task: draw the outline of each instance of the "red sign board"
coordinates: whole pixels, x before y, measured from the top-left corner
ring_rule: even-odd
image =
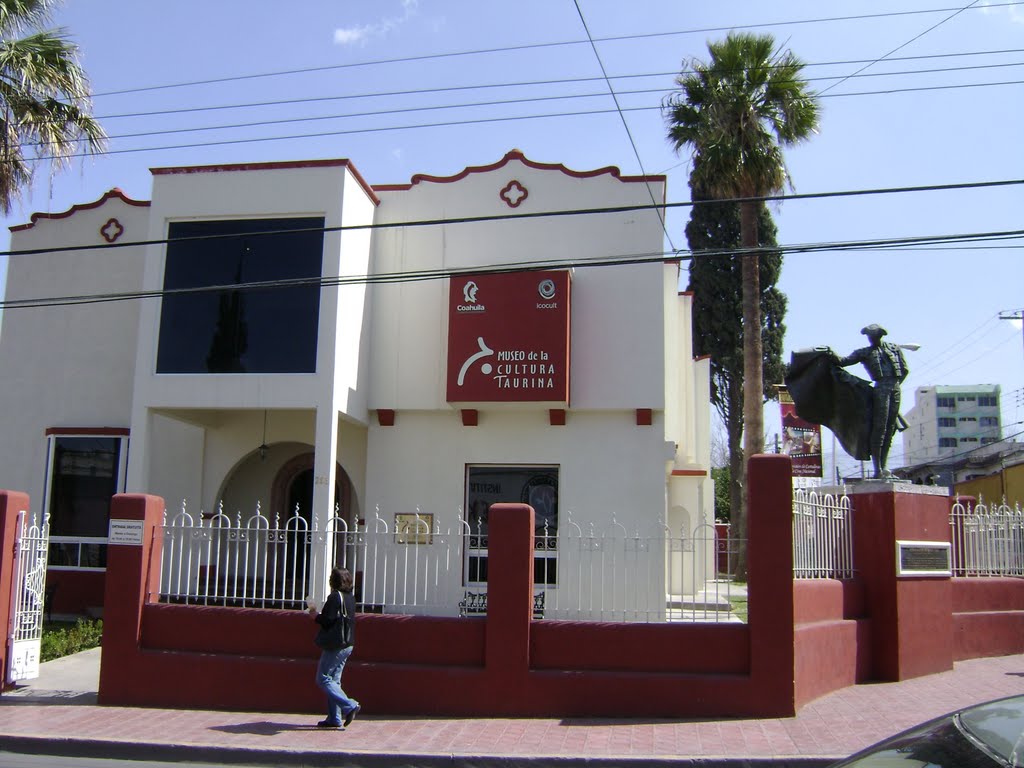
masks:
[[[822,453],[820,425],[809,422],[797,415],[792,399],[784,388],[780,387],[780,406],[783,435],[782,452],[792,458],[792,474],[797,477],[822,477]]]
[[[447,401],[452,402],[546,402],[567,403],[569,398],[570,280],[567,270],[500,274],[461,275],[450,279],[447,384]]]

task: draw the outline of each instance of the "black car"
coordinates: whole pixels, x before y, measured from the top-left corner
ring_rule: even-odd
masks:
[[[984,768],[1014,766],[1024,766],[1024,696],[1014,696],[963,709],[914,727],[834,764],[832,768],[848,767],[865,768]]]

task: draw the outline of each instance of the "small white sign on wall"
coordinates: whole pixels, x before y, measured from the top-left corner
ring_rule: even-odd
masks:
[[[108,542],[109,545],[118,545],[141,546],[143,542],[144,520],[122,520],[112,519],[109,521]]]
[[[39,638],[24,640],[14,640],[10,646],[10,656],[8,661],[7,680],[11,683],[22,680],[34,679],[39,678],[41,641]]]

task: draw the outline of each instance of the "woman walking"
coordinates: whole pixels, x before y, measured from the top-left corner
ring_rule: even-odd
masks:
[[[360,710],[359,702],[347,696],[341,686],[341,678],[344,667],[353,650],[356,613],[351,571],[335,566],[329,577],[331,592],[319,614],[313,606],[308,609],[321,628],[315,640],[322,650],[316,676],[316,683],[325,692],[327,699],[327,718],[317,723],[318,727],[331,728],[343,728],[349,725]]]

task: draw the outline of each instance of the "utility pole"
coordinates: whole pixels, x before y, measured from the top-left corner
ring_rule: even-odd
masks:
[[[1024,320],[1024,309],[1018,309],[1020,310],[1015,310],[1000,312],[999,319],[1010,320]]]

